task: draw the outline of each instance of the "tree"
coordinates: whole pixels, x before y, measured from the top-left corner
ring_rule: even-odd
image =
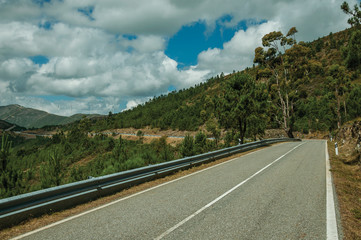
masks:
[[[269,103],[269,95],[265,84],[261,83],[261,84],[256,85],[254,100],[255,98],[255,105],[254,114],[249,115],[247,133],[248,136],[253,138],[255,140],[259,137],[263,135],[267,126],[267,122],[269,121],[269,117],[267,116],[270,108]]]
[[[332,64],[334,65],[331,65],[327,73],[328,77],[327,78],[327,82],[330,88],[334,90],[334,93],[337,104],[336,106],[337,122],[337,127],[340,128],[342,123],[341,110],[341,100],[345,97],[346,87],[347,83],[348,85],[348,80],[346,74],[346,70],[344,66],[341,66],[337,64]],[[344,100],[344,107],[346,113],[346,104]],[[346,114],[345,112],[345,116],[346,118]]]
[[[341,8],[343,12],[349,15],[351,15],[349,19],[348,18],[348,22],[351,26],[352,27],[356,27],[354,28],[352,33],[347,47],[345,50],[344,54],[345,58],[345,62],[348,68],[355,69],[359,66],[361,65],[361,10],[361,1],[359,6],[355,3],[353,10],[349,7],[348,3],[346,1],[342,3]]]
[[[207,140],[207,136],[201,131],[200,131],[196,134],[194,144],[194,148],[195,154],[200,154],[204,152],[206,146]]]
[[[227,131],[226,135],[224,137],[224,141],[225,147],[230,147],[232,143],[233,139],[233,135],[231,131]]]
[[[295,35],[298,30],[294,27],[289,30],[289,31],[285,37],[280,31],[275,31],[265,35],[262,39],[262,44],[264,48],[260,47],[256,48],[254,62],[269,69],[273,73],[271,77],[275,79],[276,83],[271,88],[282,119],[283,120],[279,120],[276,114],[276,119],[283,128],[289,137],[293,138],[292,128],[293,126],[293,121],[292,119],[294,102],[291,96],[292,92],[296,92],[297,90],[292,84],[292,80],[307,73],[306,65],[307,60],[306,56],[310,53],[310,49],[307,47],[296,43]]]
[[[218,126],[218,124],[215,117],[213,113],[212,113],[210,118],[206,123],[206,127],[207,131],[212,133],[213,138],[214,137],[216,144],[217,147],[220,138],[221,132]]]
[[[352,88],[352,89],[347,99],[347,103],[349,110],[350,111],[348,111],[351,118],[361,117],[361,106],[360,102],[361,96],[361,86],[355,84]]]
[[[360,65],[361,67],[361,30],[357,30],[353,32],[352,32],[347,48],[346,48],[344,53],[346,66],[351,69],[357,69]]]
[[[12,142],[8,141],[8,136],[7,134],[3,134],[2,137],[2,143],[0,153],[0,171],[5,172],[8,163],[8,159],[10,155],[10,153]]]
[[[120,135],[119,139],[115,145],[115,146],[112,151],[112,155],[115,160],[121,163],[126,161],[129,158],[127,149],[126,148],[126,144],[125,139],[124,141]]]
[[[143,143],[144,137],[144,133],[140,130],[138,130],[136,134],[136,135],[139,139],[137,140],[141,143]]]
[[[241,143],[243,143],[248,127],[260,127],[259,121],[255,126],[253,120],[257,118],[261,120],[264,118],[266,110],[265,105],[268,95],[257,85],[252,77],[245,74],[237,73],[232,75],[231,80],[226,84],[224,96],[218,100],[218,113],[221,124],[227,129],[237,129],[239,132]]]
[[[194,154],[194,141],[193,137],[188,134],[187,134],[184,139],[181,146],[181,153],[183,157],[193,156]]]
[[[61,177],[61,162],[60,164],[61,157],[59,152],[58,149],[54,149],[49,155],[48,157],[48,161],[44,164],[41,167],[41,184],[42,188],[45,188],[53,186],[58,186],[60,185]]]
[[[354,7],[353,11],[349,6],[347,2],[346,1],[342,3],[341,8],[343,11],[345,13],[352,16],[348,19],[348,23],[353,27],[354,26],[359,27],[361,23],[361,9],[360,11],[361,5],[361,1],[359,6],[358,7],[356,3],[354,6]]]

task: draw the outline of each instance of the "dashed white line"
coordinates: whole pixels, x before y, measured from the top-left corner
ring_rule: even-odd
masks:
[[[268,168],[293,151],[300,146],[304,144],[305,143],[301,143],[284,154],[272,162],[261,169],[245,180],[235,186],[226,192],[209,203],[203,207],[201,208],[191,215],[184,219],[180,222],[167,230],[157,237],[156,236],[155,240],[159,240],[170,234],[172,232],[193,218],[199,214],[219,201],[238,188]]]
[[[155,189],[163,186],[183,179],[192,176],[219,166],[225,164],[229,163],[237,159],[239,157],[223,162],[212,166],[193,173],[187,175],[161,184],[153,187],[123,198],[114,201],[104,205],[95,208],[79,214],[59,221],[48,225],[43,227],[13,238],[11,239],[14,240],[18,240],[36,233],[53,227],[72,220],[85,215],[96,211],[107,207],[120,202],[136,196],[153,190]],[[247,154],[245,155],[250,155],[263,150],[265,149],[261,149]]]

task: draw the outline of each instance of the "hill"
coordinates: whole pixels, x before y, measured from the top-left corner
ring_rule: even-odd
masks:
[[[227,75],[221,74],[193,87],[172,92],[167,95],[158,96],[130,110],[94,119],[85,118],[63,127],[58,128],[52,138],[38,138],[17,143],[16,139],[8,138],[14,143],[12,151],[7,154],[3,169],[6,173],[0,177],[0,195],[6,197],[57,185],[85,179],[89,176],[99,176],[184,157],[238,144],[239,140],[252,140],[266,137],[264,133],[266,129],[284,129],[287,134],[297,131],[300,134],[321,131],[327,135],[337,130],[338,126],[361,115],[361,66],[349,66],[345,63],[350,51],[350,40],[354,34],[351,28],[339,33],[331,34],[309,43],[301,42],[296,44],[291,38],[286,39],[292,44],[281,54],[266,48],[256,48],[257,63],[252,67]],[[168,145],[166,137],[154,139],[149,143],[144,143],[144,134],[141,130],[136,133],[136,141],[125,140],[114,131],[108,131],[112,134],[98,134],[103,130],[129,128],[141,129],[146,127],[154,129],[155,135],[157,130],[173,129],[177,131],[189,130],[196,132],[195,136],[185,136],[180,144]],[[34,115],[32,119],[39,120],[46,119],[47,114],[43,112],[34,112],[17,105],[7,108],[7,120],[28,112],[24,118]],[[277,32],[269,35],[267,41],[272,41],[272,35],[282,34]],[[212,141],[206,137],[213,137]]]
[[[0,130],[4,130],[3,131],[10,129],[14,131],[20,131],[25,129],[25,128],[12,124],[2,120],[0,120]]]
[[[328,131],[335,129],[343,123],[360,115],[358,98],[360,100],[361,67],[349,67],[346,61],[351,51],[349,43],[354,29],[347,29],[337,33],[331,33],[312,42],[298,42],[281,54],[273,56],[273,62],[258,63],[249,68],[225,76],[222,74],[188,89],[184,89],[154,98],[143,104],[129,110],[96,122],[93,127],[94,130],[101,130],[132,127],[137,128],[151,127],[160,129],[187,130],[193,131],[204,130],[209,122],[215,122],[218,127],[226,130],[231,128],[230,124],[222,118],[222,112],[227,111],[223,101],[229,90],[230,83],[244,74],[251,76],[259,84],[263,84],[269,96],[268,102],[271,103],[266,113],[265,128],[280,128],[284,126],[282,112],[279,106],[284,102],[289,131],[298,131],[306,133],[317,131]],[[287,78],[278,86],[275,71],[288,73]],[[284,56],[286,62],[285,69],[281,69],[280,56]],[[280,99],[279,95],[282,91],[284,99]],[[278,92],[278,87],[283,88]]]
[[[8,122],[14,124],[28,128],[40,128],[46,126],[58,125],[62,125],[74,122],[79,120],[83,118],[83,116],[99,116],[97,115],[92,115],[78,114],[68,117],[51,114],[44,111],[39,110],[25,107],[18,105],[10,105],[6,106],[0,106],[0,119]]]
[[[264,46],[255,49],[255,65],[228,75],[221,74],[195,86],[156,97],[132,109],[120,113],[91,119],[85,118],[59,128],[52,138],[40,137],[26,141],[19,137],[10,135],[7,141],[12,143],[12,149],[2,154],[0,169],[0,199],[49,187],[86,179],[90,176],[95,177],[167,161],[226,147],[237,144],[239,139],[255,139],[267,137],[264,133],[266,129],[282,129],[290,136],[294,132],[326,138],[330,134],[343,144],[349,138],[358,139],[354,130],[359,134],[360,127],[359,119],[352,131],[341,128],[344,123],[360,118],[361,112],[361,29],[353,28],[336,33],[331,33],[312,42],[297,42],[293,36],[297,29],[291,28],[290,34],[284,35],[278,32],[271,32],[263,37]],[[335,176],[340,176],[346,190],[352,193],[353,201],[359,201],[360,171],[360,147],[354,145],[340,145],[341,156],[356,147],[358,152],[343,159],[336,157]],[[61,122],[66,118],[39,111],[35,111],[16,105],[0,108],[0,120],[4,109],[6,121],[11,122],[17,119],[20,125],[43,122],[43,125],[54,125],[46,119],[57,119]],[[195,136],[186,135],[180,144],[169,145],[166,137],[154,139],[149,143],[144,142],[144,128],[156,134],[158,130],[193,131]],[[132,127],[138,130],[132,140],[126,140],[116,133],[122,131],[100,131]],[[348,205],[353,207],[347,216],[353,218],[354,225],[348,225],[359,230],[360,207],[353,204]],[[343,167],[347,165],[352,167],[352,174],[348,176],[349,169]],[[286,49],[278,52],[277,47]],[[335,163],[333,155],[330,162]],[[328,145],[332,152],[333,145]],[[212,141],[206,137],[213,137]],[[353,183],[346,182],[351,179]]]

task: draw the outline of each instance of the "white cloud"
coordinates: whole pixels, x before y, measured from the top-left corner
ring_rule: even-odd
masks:
[[[164,50],[165,46],[165,40],[163,37],[154,35],[141,35],[136,38],[137,39],[131,40],[123,39],[123,41],[122,45],[126,48],[131,47],[140,52],[152,52],[157,51]]]
[[[5,81],[22,78],[25,74],[34,72],[36,71],[38,67],[30,60],[26,58],[11,58],[13,59],[8,59],[4,61],[0,64],[0,81]]]
[[[223,44],[223,49],[217,48],[211,49],[201,52],[198,56],[198,64],[196,69],[211,69],[212,75],[222,72],[229,73],[235,70],[240,70],[252,66],[254,55],[254,49],[261,45],[261,40],[264,35],[272,31],[281,31],[285,34],[291,27],[295,26],[298,30],[296,38],[300,41],[310,41],[328,34],[333,31],[333,32],[341,30],[347,27],[347,16],[340,10],[340,6],[343,1],[329,1],[323,0],[315,2],[310,0],[302,1],[261,1],[257,0],[245,4],[241,14],[235,15],[233,21],[238,22],[242,17],[247,16],[250,18],[257,15],[256,19],[262,19],[262,16],[269,21],[262,24],[249,27],[246,31],[241,30],[235,33],[234,37],[230,41]]]
[[[143,53],[136,53],[132,54],[120,52],[114,55],[109,55],[98,59],[94,58],[58,57],[50,59],[48,63],[33,71],[31,75],[20,74],[23,78],[12,80],[10,78],[10,84],[15,92],[27,94],[44,95],[66,95],[74,97],[99,96],[100,97],[111,96],[134,97],[140,96],[144,97],[158,95],[159,93],[166,92],[169,86],[173,85],[179,88],[187,87],[195,84],[202,80],[208,71],[199,71],[195,69],[190,69],[186,71],[178,71],[176,62],[168,57],[162,51],[157,52]],[[30,60],[27,60],[29,67],[34,66]],[[14,66],[13,73],[17,72]],[[17,69],[22,66],[16,65]]]
[[[272,31],[278,30],[280,26],[280,23],[270,21],[261,25],[255,26],[249,28],[245,31],[241,30],[235,33],[234,37],[228,42],[223,45],[223,49],[216,48],[201,52],[198,56],[198,62],[197,69],[211,69],[211,72],[213,75],[221,72],[228,73],[232,72],[234,70],[240,70],[252,66],[254,55],[254,49],[259,46],[261,46],[261,40],[264,35]]]
[[[128,101],[126,105],[126,109],[123,111],[128,110],[129,110],[137,106],[138,105],[143,103],[147,101],[144,99],[134,99],[129,101]]]
[[[155,0],[124,1],[114,0],[84,0],[80,1],[66,0],[53,0],[49,3],[45,2],[41,6],[34,1],[24,0],[1,0],[0,5],[0,81],[1,105],[16,103],[39,108],[69,116],[70,112],[87,110],[90,105],[105,114],[121,102],[128,102],[126,107],[129,108],[155,95],[166,93],[169,86],[174,86],[178,89],[189,87],[221,72],[228,73],[234,70],[239,70],[252,65],[255,48],[261,44],[261,39],[264,34],[278,29],[284,32],[295,25],[299,31],[296,39],[309,41],[321,36],[344,29],[347,25],[346,21],[347,17],[339,8],[343,0],[297,1],[274,0],[270,1],[258,0],[201,0],[197,1]],[[167,39],[173,35],[183,26],[202,19],[208,24],[208,30],[213,29],[217,20],[224,15],[232,15],[231,21],[223,24],[228,27],[235,26],[240,20],[249,20],[250,26],[246,31],[239,30],[229,42],[225,42],[222,48],[209,49],[198,54],[198,65],[179,71],[177,62],[165,55]],[[48,101],[34,96],[60,95],[75,97],[77,100],[59,102],[67,108],[58,108],[59,101]],[[49,57],[49,62],[40,66],[32,62],[28,57],[39,55]],[[264,24],[252,26],[251,21],[268,20]],[[78,9],[90,10],[87,15]],[[356,0],[348,1],[350,5],[356,4]],[[124,37],[125,33],[136,37]]]
[[[60,23],[55,24],[50,31],[29,23],[19,22],[0,23],[0,47],[2,54],[0,58],[8,58],[16,56],[21,56],[26,57],[38,55],[43,55],[51,57],[56,56],[73,56],[75,57],[90,56],[98,57],[108,53],[113,53],[119,47],[115,42],[115,37],[99,29],[75,27]]]

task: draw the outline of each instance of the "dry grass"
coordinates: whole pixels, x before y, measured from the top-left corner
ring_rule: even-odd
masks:
[[[345,164],[351,161],[352,156],[347,148],[340,148],[340,152],[339,157],[335,155],[334,143],[328,142],[328,146],[333,176],[334,183],[335,185],[339,203],[341,216],[341,220],[345,239],[355,240],[356,239],[361,239],[361,169],[360,165]]]
[[[42,227],[61,220],[78,214],[97,207],[116,200],[136,193],[144,190],[158,185],[181,177],[192,173],[215,165],[229,160],[234,158],[239,157],[254,151],[262,149],[261,148],[253,150],[246,152],[237,154],[227,158],[222,159],[212,162],[188,169],[189,170],[180,171],[172,175],[152,181],[141,184],[122,191],[110,196],[98,199],[94,201],[77,206],[73,208],[47,215],[42,216],[38,218],[31,219],[11,228],[0,230],[0,239],[8,239],[31,231]]]

